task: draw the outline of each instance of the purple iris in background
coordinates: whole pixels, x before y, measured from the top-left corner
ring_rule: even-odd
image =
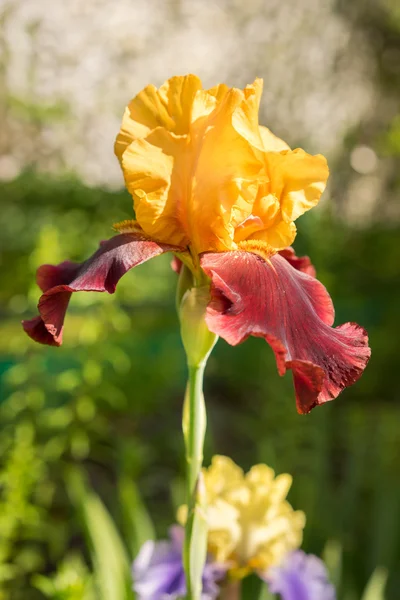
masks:
[[[172,526],[169,531],[170,540],[157,542],[147,541],[142,547],[133,564],[133,588],[139,600],[174,600],[186,595],[185,577],[183,568],[182,553],[184,534],[184,529],[179,526]],[[225,576],[226,568],[222,565],[207,561],[203,574],[203,587],[202,600],[215,600],[220,592],[217,582]]]
[[[300,550],[289,553],[280,566],[271,568],[262,578],[268,583],[269,591],[276,594],[280,594],[282,600],[336,600],[336,594],[333,585],[329,582],[326,568],[323,562],[319,558],[314,555],[308,555]]]

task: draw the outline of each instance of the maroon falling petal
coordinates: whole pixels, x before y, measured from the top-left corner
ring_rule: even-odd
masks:
[[[41,344],[61,346],[64,320],[71,294],[78,291],[93,291],[114,293],[119,279],[130,269],[164,252],[182,250],[175,247],[145,239],[140,234],[132,233],[121,234],[101,243],[96,253],[83,263],[74,263],[67,261],[56,266],[52,265],[44,265],[39,268],[37,274],[37,282],[43,292],[38,305],[40,316],[23,322],[23,328],[30,337]]]
[[[298,413],[307,413],[315,406],[337,397],[342,390],[357,381],[364,369],[370,356],[367,333],[355,323],[348,323],[332,329],[334,312],[331,299],[324,286],[316,279],[293,267],[287,259],[277,254],[266,260],[256,254],[243,251],[221,253],[206,253],[201,256],[201,266],[212,281],[211,296],[206,318],[209,329],[232,345],[237,345],[251,335],[264,338],[271,346],[275,354],[278,370],[282,376],[290,368],[293,373]]]
[[[180,274],[183,264],[181,260],[176,256],[174,256],[171,262],[171,267],[174,272],[178,275]]]
[[[288,247],[278,252],[279,254],[285,258],[294,268],[307,274],[313,277],[316,277],[316,273],[315,268],[312,264],[310,259],[308,256],[304,256],[298,257],[292,247]]]

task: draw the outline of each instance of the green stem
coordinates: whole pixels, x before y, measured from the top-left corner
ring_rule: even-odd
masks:
[[[202,576],[207,554],[207,526],[205,493],[201,471],[203,459],[203,450],[206,427],[206,412],[203,393],[203,375],[207,360],[217,340],[217,336],[208,330],[206,322],[207,307],[210,300],[210,290],[209,283],[204,283],[203,278],[196,278],[185,265],[181,270],[177,294],[177,304],[181,327],[181,335],[186,354],[189,375],[184,404],[182,425],[185,442],[187,467],[186,484],[186,496],[187,512],[183,558],[186,580],[187,600],[200,600],[202,589]]]
[[[207,550],[207,526],[202,498],[202,492],[200,488],[200,477],[203,458],[203,450],[206,425],[206,414],[203,391],[203,378],[205,366],[205,361],[197,365],[189,365],[189,378],[185,398],[183,417],[183,428],[186,446],[187,473],[186,478],[186,499],[188,510],[185,532],[184,557],[184,563],[186,579],[187,595],[187,600],[200,600],[202,589],[202,576]]]
[[[189,412],[187,442],[187,503],[190,507],[203,460],[203,450],[206,425],[206,414],[203,391],[203,380],[205,363],[198,366],[189,366],[188,396],[189,408]]]

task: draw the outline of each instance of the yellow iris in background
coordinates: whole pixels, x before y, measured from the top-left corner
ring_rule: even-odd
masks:
[[[275,475],[271,468],[263,464],[253,466],[247,474],[228,457],[218,455],[213,457],[211,466],[203,471],[206,493],[208,537],[208,549],[218,563],[228,563],[231,577],[238,578],[244,577],[252,571],[263,572],[273,566],[278,565],[289,552],[301,546],[302,534],[305,523],[305,514],[301,511],[294,511],[286,499],[293,478],[288,474]],[[178,521],[184,522],[186,518],[186,507],[181,507],[178,512]]]
[[[116,229],[122,232],[137,231],[138,226],[150,238],[156,241],[191,248],[192,253],[236,250],[240,242],[251,240],[264,242],[275,251],[291,246],[296,234],[295,219],[317,204],[325,187],[329,172],[325,158],[321,155],[311,156],[301,149],[291,150],[288,145],[258,123],[258,113],[263,81],[259,79],[242,90],[222,84],[205,91],[198,76],[190,75],[172,77],[158,89],[150,84],[136,96],[127,107],[114,149],[121,163],[127,187],[133,197],[137,222],[116,224]]]

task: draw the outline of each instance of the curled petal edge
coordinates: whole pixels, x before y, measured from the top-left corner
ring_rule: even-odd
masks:
[[[289,262],[294,268],[311,276],[315,278],[316,276],[316,272],[315,268],[311,262],[310,258],[308,256],[304,256],[298,257],[295,252],[291,246],[279,251],[279,254]]]
[[[356,382],[362,374],[370,357],[367,332],[356,323],[349,323],[333,328],[334,311],[331,299],[324,286],[304,270],[310,266],[290,254],[288,258],[278,254],[268,258],[244,250],[224,253],[204,253],[201,257],[201,266],[211,280],[211,300],[208,306],[206,319],[209,329],[232,345],[236,345],[246,340],[250,335],[264,338],[273,349],[280,376],[291,368],[293,375],[298,413],[309,413],[314,407],[337,397],[342,390]]]
[[[37,282],[43,293],[38,304],[39,316],[22,322],[24,331],[34,340],[45,345],[60,346],[62,342],[64,319],[72,293],[80,291],[92,291],[114,293],[118,282],[123,275],[132,268],[164,252],[182,250],[174,246],[158,243],[150,240],[137,233],[124,233],[100,243],[100,247],[89,259],[82,263],[64,262],[58,265],[42,265],[37,272]]]

